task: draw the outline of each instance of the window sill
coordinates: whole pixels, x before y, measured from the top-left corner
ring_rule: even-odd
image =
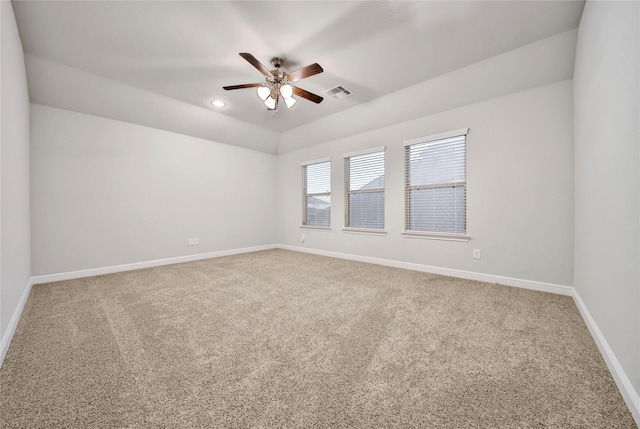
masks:
[[[453,233],[439,233],[435,232],[413,231],[406,231],[402,233],[404,238],[409,238],[428,239],[437,240],[468,242],[470,238],[467,234]]]
[[[383,236],[387,235],[387,234],[386,230],[373,229],[363,228],[354,228],[346,227],[341,230],[345,233],[355,234],[374,235]]]
[[[326,232],[331,231],[331,227],[314,226],[308,225],[301,225],[300,227],[301,229],[310,230],[324,231]]]

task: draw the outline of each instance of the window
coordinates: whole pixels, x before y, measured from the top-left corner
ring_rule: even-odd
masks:
[[[331,196],[330,190],[331,186],[331,167],[330,160],[313,161],[302,165],[303,186],[302,217],[302,225],[307,227],[330,228]]]
[[[405,142],[405,235],[468,241],[466,230],[466,139],[467,129],[452,132]]]
[[[359,231],[376,233],[384,232],[385,188],[385,148],[384,147],[356,153],[345,154],[345,231]]]

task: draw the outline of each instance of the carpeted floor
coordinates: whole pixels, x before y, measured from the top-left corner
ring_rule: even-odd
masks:
[[[1,428],[119,428],[123,427],[294,428],[636,428],[632,418],[571,298],[508,287],[281,250],[275,250],[34,286],[0,374]]]

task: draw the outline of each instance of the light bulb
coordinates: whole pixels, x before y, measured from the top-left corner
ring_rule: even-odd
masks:
[[[264,102],[264,103],[269,109],[273,109],[275,108],[276,102],[275,98],[271,97],[268,97]]]
[[[287,98],[284,99],[287,108],[291,108],[297,101],[297,100],[291,97]]]
[[[269,97],[271,93],[271,89],[266,86],[261,86],[257,88],[257,93],[259,98],[264,101]]]
[[[287,84],[286,84],[280,87],[280,94],[286,99],[290,98],[292,96],[293,92],[293,88],[291,85]]]

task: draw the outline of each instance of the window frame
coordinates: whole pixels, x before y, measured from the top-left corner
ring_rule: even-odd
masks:
[[[332,165],[330,156],[316,160],[301,162],[302,186],[302,215],[300,228],[304,229],[321,230],[331,230],[331,216],[332,204],[330,201],[329,218],[329,226],[311,225],[306,224],[307,218],[307,197],[327,196],[331,197],[331,181]],[[307,167],[311,165],[321,164],[324,163],[329,163],[329,191],[321,193],[307,193]]]
[[[386,146],[379,146],[381,147],[370,148],[363,150],[343,154],[344,166],[344,223],[343,232],[348,233],[356,233],[374,235],[386,235],[385,225],[381,228],[371,228],[353,227],[349,226],[349,214],[350,212],[349,195],[354,194],[377,193],[382,192],[385,203],[383,209],[383,224],[386,225],[386,160]],[[352,157],[376,153],[383,152],[383,158],[385,182],[384,187],[364,190],[350,190],[350,178],[351,174],[350,167],[350,161]]]
[[[404,202],[405,209],[403,237],[408,238],[435,239],[437,240],[458,241],[469,241],[470,237],[468,233],[468,219],[466,207],[467,195],[467,158],[468,128],[464,128],[456,130],[409,140],[403,141],[404,155],[403,154],[404,166],[404,185],[405,189]],[[411,185],[408,156],[410,146],[433,142],[459,136],[465,136],[465,155],[464,168],[465,172],[464,181],[460,181],[425,185]],[[417,230],[409,229],[411,216],[410,201],[410,191],[417,189],[430,189],[446,187],[459,186],[464,187],[465,193],[465,202],[464,233],[449,232],[441,231]]]

